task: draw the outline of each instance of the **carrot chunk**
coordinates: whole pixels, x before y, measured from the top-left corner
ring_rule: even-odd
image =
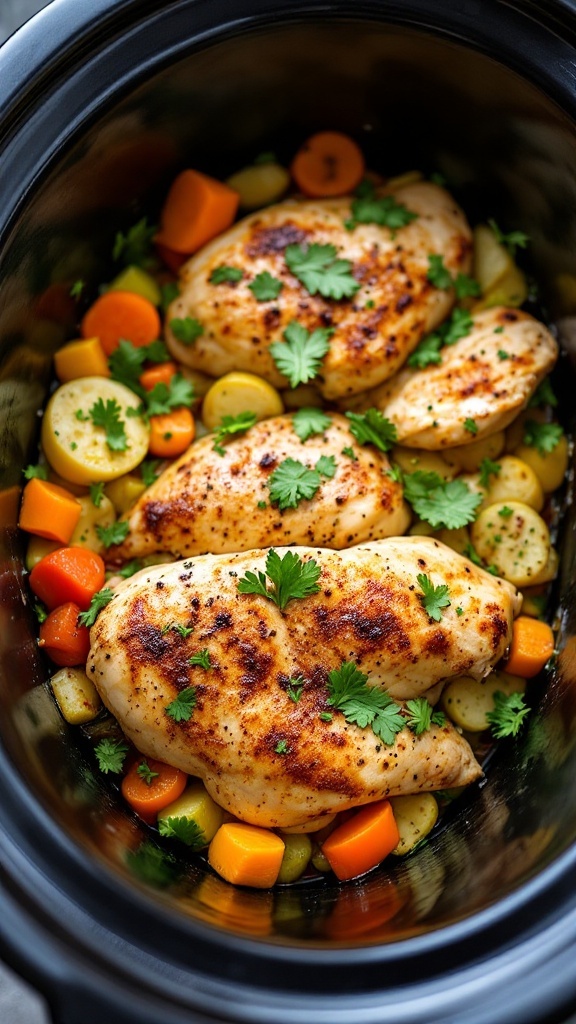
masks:
[[[364,873],[377,865],[397,846],[400,838],[390,802],[386,800],[364,807],[332,832],[322,845],[322,850],[339,880],[346,880]]]
[[[78,605],[73,602],[67,602],[52,610],[40,627],[39,632],[39,646],[50,658],[56,664],[63,667],[85,665],[90,648],[89,628],[78,624],[78,616],[81,610]]]
[[[87,610],[94,594],[103,587],[105,580],[105,567],[103,559],[97,554],[86,548],[72,546],[57,549],[40,559],[31,571],[29,580],[32,591],[51,609],[68,602],[74,602],[82,610]]]
[[[284,843],[278,835],[266,829],[239,822],[231,822],[221,826],[216,833],[209,847],[208,860],[213,869],[226,880],[234,884],[262,888],[268,888],[276,883],[284,852]]]
[[[110,372],[107,362],[106,356],[98,337],[74,340],[61,348],[54,354],[54,366],[56,375],[62,384],[82,377],[95,376],[110,377]]]
[[[195,433],[195,424],[193,415],[187,407],[183,406],[164,414],[150,417],[150,427],[149,450],[150,454],[157,458],[173,458],[183,453],[193,441]]]
[[[99,297],[86,312],[81,324],[81,333],[84,338],[98,337],[106,355],[110,355],[117,347],[121,339],[129,340],[136,347],[146,346],[159,337],[161,329],[160,317],[156,308],[149,300],[134,292],[124,291],[109,291]]]
[[[150,392],[158,383],[163,383],[169,385],[172,378],[177,373],[177,367],[175,363],[170,361],[170,362],[159,363],[143,371],[139,378],[139,382],[144,389]]]
[[[359,183],[364,175],[365,165],[363,154],[357,144],[345,134],[331,131],[326,131],[315,134],[307,140],[297,153],[290,168],[292,176],[298,187],[305,195],[312,197],[326,197],[343,195],[352,191]]]
[[[542,669],[554,651],[554,638],[552,630],[548,624],[540,620],[526,616],[519,616],[513,623],[513,635],[508,659],[504,667],[505,671],[511,674],[525,678],[532,678]]]
[[[73,494],[64,488],[38,478],[32,478],[25,486],[23,493],[19,519],[19,527],[28,532],[47,539],[57,541],[64,544],[68,543],[79,520],[83,508]]]
[[[122,795],[139,816],[149,823],[154,822],[159,811],[180,797],[186,786],[188,777],[185,772],[155,759],[141,757],[133,762],[123,779],[121,786]],[[137,770],[144,762],[150,773],[142,774]]]
[[[238,193],[221,182],[197,171],[189,169],[182,172],[175,179],[169,191],[160,216],[160,229],[155,239],[156,243],[178,253],[192,254],[207,242],[231,226],[236,215],[239,201]]]

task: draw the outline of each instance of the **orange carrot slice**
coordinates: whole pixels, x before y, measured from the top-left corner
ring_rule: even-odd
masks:
[[[105,353],[109,355],[116,349],[121,339],[129,340],[136,347],[148,345],[159,337],[161,329],[160,317],[156,308],[150,301],[137,293],[125,291],[109,291],[99,297],[86,312],[81,324],[81,333],[84,338],[98,337]]]
[[[81,610],[78,605],[72,602],[68,602],[52,610],[39,628],[39,646],[50,658],[54,663],[62,667],[84,665],[87,659],[90,647],[89,629],[85,626],[78,624],[78,616]]]
[[[221,182],[197,171],[189,169],[180,173],[173,182],[163,207],[160,218],[160,229],[155,239],[156,243],[179,253],[191,254],[232,225],[236,214],[239,201],[238,193]]]
[[[182,406],[168,413],[150,417],[150,427],[149,450],[150,454],[157,458],[173,458],[183,453],[193,441],[195,433],[195,424],[193,415],[188,407]]]
[[[284,843],[278,835],[269,830],[238,822],[230,822],[221,826],[216,833],[209,847],[208,856],[209,863],[218,874],[231,883],[259,888],[268,888],[276,883],[284,852]]]
[[[67,544],[71,537],[81,515],[82,507],[73,494],[58,485],[33,477],[25,486],[23,493],[19,519],[20,528],[37,536]]]
[[[352,191],[363,178],[365,167],[364,157],[358,145],[348,136],[340,132],[326,131],[315,134],[307,140],[297,153],[290,168],[292,176],[298,187],[305,195],[312,197],[326,197],[343,195]]]
[[[366,806],[332,832],[322,845],[322,849],[333,871],[340,880],[350,879],[364,873],[379,864],[397,845],[400,839],[390,802],[386,800]]]
[[[178,798],[184,791],[188,777],[186,773],[177,768],[173,767],[155,759],[140,757],[133,762],[123,779],[121,786],[122,795],[139,816],[149,823],[154,822],[158,812]],[[138,768],[144,761],[151,773],[155,773],[148,783],[146,777],[138,773]]]
[[[151,391],[157,384],[162,383],[169,385],[172,378],[177,373],[177,365],[173,362],[159,363],[143,371],[139,378],[139,384],[148,391]]]
[[[32,591],[51,609],[68,602],[74,602],[82,610],[87,610],[94,594],[104,586],[105,578],[105,567],[103,559],[97,554],[86,548],[72,546],[60,548],[46,555],[35,565],[30,574],[29,580]]]
[[[552,630],[548,624],[540,620],[526,616],[520,616],[513,623],[513,635],[508,659],[504,667],[505,672],[525,678],[531,678],[539,673],[551,656],[554,650],[554,638]]]

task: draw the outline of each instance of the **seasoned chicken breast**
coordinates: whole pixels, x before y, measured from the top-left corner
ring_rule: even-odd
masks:
[[[347,418],[333,413],[327,430],[302,442],[296,433],[292,415],[284,415],[259,422],[246,432],[223,443],[223,456],[214,450],[214,435],[207,436],[194,443],[182,457],[171,465],[143,495],[128,515],[130,530],[125,542],[110,550],[111,560],[128,559],[158,552],[168,552],[176,556],[246,550],[271,544],[303,544],[339,548],[367,540],[404,533],[411,518],[402,497],[402,487],[388,475],[390,465],[386,456],[372,447],[360,446],[350,432]],[[274,470],[286,459],[292,459],[313,470],[321,457],[334,457],[334,476],[318,475],[319,488],[312,498],[282,511],[271,500],[269,485]]]
[[[247,572],[266,573],[266,551],[206,556],[144,570],[121,584],[92,629],[87,672],[129,739],[143,753],[203,778],[209,792],[222,806],[245,821],[264,826],[298,826],[326,814],[395,795],[465,785],[482,774],[467,743],[451,725],[434,726],[417,737],[405,726],[388,745],[371,730],[351,723],[329,704],[328,674],[353,661],[377,688],[385,688],[393,699],[403,700],[430,692],[441,681],[464,672],[481,678],[505,653],[518,603],[515,587],[475,567],[469,561],[431,538],[405,537],[377,541],[340,552],[324,549],[278,549],[279,557],[293,551],[304,562],[315,561],[321,570],[318,593],[289,600],[283,611],[263,594],[239,592],[239,582]],[[426,611],[417,577],[422,572],[437,586],[447,584],[450,601],[438,623]],[[189,687],[193,696],[188,719],[176,720],[166,708]],[[201,654],[205,665],[189,664],[194,654]]]
[[[524,407],[540,382],[552,370],[558,354],[558,345],[546,327],[522,310],[495,307],[475,315],[471,332],[452,346],[441,348],[441,363],[421,369],[404,369],[388,382],[367,395],[362,407],[377,406],[397,428],[399,444],[434,450],[465,444],[507,427]]]
[[[348,231],[344,225],[351,215],[350,198],[306,201],[290,200],[252,214],[203,248],[181,270],[181,294],[170,306],[166,322],[191,317],[201,322],[204,332],[192,346],[179,342],[168,325],[166,336],[169,349],[183,364],[214,376],[244,369],[260,375],[276,386],[288,386],[269,353],[270,343],[282,340],[284,329],[295,319],[310,331],[323,326],[335,330],[316,382],[326,399],[350,395],[375,386],[396,372],[423,336],[445,318],[453,305],[453,291],[436,288],[427,278],[429,254],[440,255],[452,276],[469,271],[471,263],[471,232],[462,212],[447,191],[424,181],[397,189],[393,197],[418,216],[411,223],[394,231],[375,224],[360,224]],[[309,246],[314,243],[335,245],[338,258],[351,261],[353,275],[361,287],[352,299],[333,300],[311,295],[290,271],[284,259],[287,245]],[[283,284],[277,299],[258,302],[250,287],[256,276],[266,271]],[[243,271],[241,280],[210,283],[213,271],[223,266]]]

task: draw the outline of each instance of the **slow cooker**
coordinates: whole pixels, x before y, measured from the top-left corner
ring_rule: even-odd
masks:
[[[115,233],[158,204],[176,170],[189,165],[224,177],[266,148],[286,160],[305,136],[324,127],[347,131],[361,142],[370,163],[391,175],[413,168],[444,174],[472,221],[489,216],[530,234],[529,270],[541,288],[541,306],[558,329],[565,350],[557,377],[565,426],[575,413],[573,364],[576,339],[576,5],[570,0],[401,0],[56,0],[5,45],[0,58],[0,471],[1,561],[0,566],[0,954],[45,994],[57,1024],[177,1024],[206,1021],[349,1024],[460,1022],[464,1024],[562,1022],[576,1009],[576,645],[575,518],[569,478],[561,535],[562,565],[553,604],[559,626],[557,663],[535,697],[537,711],[520,739],[502,744],[481,784],[455,805],[428,843],[405,860],[345,885],[319,878],[272,892],[233,889],[202,866],[163,852],[122,804],[60,717],[45,685],[46,670],[37,649],[16,522],[23,466],[31,459],[53,351],[74,329],[62,300],[64,282],[101,279]]]

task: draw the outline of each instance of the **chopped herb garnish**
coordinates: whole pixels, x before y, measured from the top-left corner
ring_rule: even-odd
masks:
[[[347,446],[342,449],[342,454],[347,456],[353,461],[358,461],[358,458],[353,448],[349,446]]]
[[[440,711],[435,711],[428,701],[424,698],[420,697],[414,699],[408,700],[405,707],[406,713],[406,723],[409,729],[417,735],[419,735],[428,730],[432,725],[444,726],[446,719],[444,713]]]
[[[322,476],[329,478],[333,478],[337,470],[337,465],[335,457],[322,455],[319,458],[315,466],[316,471]]]
[[[425,610],[431,619],[438,622],[442,620],[442,609],[448,607],[451,603],[449,596],[449,589],[448,585],[440,585],[435,587],[428,576],[424,574],[418,574],[417,581],[422,591],[420,600]]]
[[[194,385],[180,373],[176,373],[167,384],[163,382],[157,383],[151,391],[145,393],[146,416],[164,415],[172,410],[183,406],[190,407],[194,399]]]
[[[304,680],[302,676],[299,676],[290,678],[288,687],[286,691],[287,695],[294,703],[298,703],[302,695],[304,684]]]
[[[193,710],[196,705],[196,691],[194,687],[190,686],[180,692],[176,698],[165,708],[166,713],[176,722],[187,721],[191,718]]]
[[[188,659],[191,666],[198,666],[208,671],[212,666],[209,651],[206,649],[196,652]]]
[[[99,397],[90,410],[90,416],[94,425],[105,429],[106,443],[110,450],[122,452],[127,449],[127,438],[124,427],[124,422],[120,417],[121,407],[115,399],[107,399],[106,403]]]
[[[239,593],[260,595],[271,600],[283,611],[290,600],[309,596],[318,592],[320,588],[317,582],[321,574],[321,569],[314,559],[304,561],[292,551],[287,551],[281,559],[273,548],[267,553],[266,564],[266,572],[246,572],[246,576],[239,580],[237,587]],[[272,585],[272,589],[268,588],[266,576]]]
[[[494,575],[499,575],[495,565],[487,565],[478,554],[471,542],[469,542],[465,547],[462,553],[466,557],[475,565]]]
[[[404,495],[419,517],[435,527],[443,527],[449,529],[457,529],[475,520],[476,509],[482,501],[482,496],[472,491],[462,479],[445,481],[437,473],[418,471],[412,474],[404,474]]]
[[[564,433],[563,429],[560,424],[554,423],[545,423],[541,424],[532,420],[526,420],[524,427],[524,435],[523,439],[525,444],[531,447],[535,447],[539,454],[543,456],[553,451],[560,441]]]
[[[243,278],[243,270],[236,267],[225,265],[220,265],[214,269],[210,275],[209,282],[212,284],[231,283],[235,283],[239,281]]]
[[[410,367],[423,368],[430,364],[441,364],[440,349],[445,346],[451,346],[464,337],[468,335],[473,325],[472,317],[467,310],[456,307],[447,321],[423,339],[415,350],[409,357],[407,362]]]
[[[167,838],[176,838],[192,849],[200,849],[207,845],[206,839],[203,831],[195,820],[184,815],[182,816],[171,816],[158,819],[158,829],[160,834]]]
[[[503,506],[503,507],[499,509],[498,513],[501,517],[505,518],[509,518],[513,514],[513,510],[507,506]]]
[[[385,452],[389,450],[397,440],[397,430],[394,424],[389,420],[376,408],[370,408],[364,413],[347,412],[346,415],[350,422],[350,431],[358,442],[363,445],[372,444],[381,451]]]
[[[125,579],[129,578],[139,571],[143,567],[141,562],[136,559],[124,565],[122,568],[118,570],[118,575]]]
[[[151,486],[158,478],[160,474],[158,468],[160,464],[160,460],[145,460],[140,465],[140,470],[142,479],[146,487]]]
[[[488,222],[498,242],[506,247],[513,259],[517,248],[526,248],[530,240],[529,236],[523,232],[518,230],[507,233],[502,232],[495,220],[491,218]]]
[[[80,298],[86,286],[86,282],[81,279],[77,279],[73,284],[70,289],[69,293],[71,297],[76,298]]]
[[[164,313],[166,312],[169,306],[180,294],[180,290],[177,282],[173,281],[174,282],[169,282],[161,286],[161,306]]]
[[[320,720],[327,722],[329,722],[333,720],[333,716],[334,715],[329,712],[321,712],[319,716]]]
[[[520,732],[525,718],[529,713],[530,709],[525,705],[523,695],[518,692],[507,695],[497,690],[494,694],[494,709],[486,714],[493,736],[498,739],[510,736],[515,736]]]
[[[151,785],[153,779],[159,776],[159,772],[153,771],[148,764],[146,760],[141,761],[136,770],[138,776],[149,786]]]
[[[361,672],[354,662],[343,662],[339,669],[332,670],[328,676],[328,703],[343,714],[347,722],[355,724],[362,728],[371,727],[374,733],[388,745],[395,743],[395,735],[405,727],[406,722],[401,713],[401,707],[394,702],[387,692],[379,687],[366,685],[368,676]]]
[[[228,415],[224,415],[214,437],[213,450],[217,452],[220,456],[225,456],[225,449],[221,444],[226,438],[239,433],[244,433],[257,423],[257,414],[249,411],[245,411],[235,416]]]
[[[47,481],[48,477],[48,471],[46,465],[34,465],[30,464],[23,470],[23,474],[26,480],[29,480],[35,478]]]
[[[147,218],[143,218],[129,229],[126,233],[120,232],[116,234],[112,255],[113,260],[127,266],[132,265],[142,267],[147,267],[154,263],[151,253],[152,242],[157,230],[155,226],[148,225]]]
[[[287,458],[280,463],[267,480],[271,502],[277,503],[280,510],[288,508],[296,508],[302,499],[309,500],[314,497],[320,486],[321,482],[320,474],[317,469],[311,469],[298,460]]]
[[[90,497],[92,502],[94,506],[98,508],[101,506],[102,500],[104,496],[104,483],[105,482],[101,481],[96,483],[90,484]]]
[[[539,385],[534,393],[531,397],[528,403],[528,408],[539,407],[537,406],[548,405],[554,408],[558,407],[558,401],[554,393],[549,377],[545,377]]]
[[[346,222],[346,226],[350,231],[359,223],[365,224],[371,223],[390,228],[394,231],[405,226],[419,216],[410,210],[403,204],[398,202],[392,194],[377,198],[373,185],[370,192],[368,188],[365,195],[354,198],[351,203],[352,217]]]
[[[257,503],[257,507],[261,510],[265,509],[268,507],[267,502],[263,500],[259,500]]]
[[[499,359],[502,361],[509,359],[510,357],[509,353],[502,349],[499,349],[497,353]]]
[[[465,430],[474,435],[478,434],[478,429],[479,429],[475,420],[471,418],[466,418],[464,421],[464,426]]]
[[[263,271],[257,275],[254,279],[248,286],[257,301],[262,302],[275,300],[278,296],[283,287],[283,283],[267,271]]]
[[[289,380],[291,387],[295,387],[301,383],[305,383],[317,376],[323,358],[329,350],[329,339],[334,332],[332,328],[318,328],[311,333],[295,319],[288,324],[283,334],[286,343],[274,342],[269,346],[269,351],[280,373],[284,374]]]
[[[108,738],[104,738],[95,746],[94,751],[101,771],[106,774],[110,772],[116,774],[121,774],[126,754],[128,753],[129,747],[127,743],[121,740],[116,740]]]
[[[203,326],[198,319],[187,316],[184,318],[174,318],[169,322],[169,326],[176,339],[187,346],[193,345],[198,338],[203,334],[204,330]]]
[[[48,616],[48,612],[42,601],[36,600],[33,605],[33,609],[39,624],[45,622]]]
[[[438,254],[428,254],[428,264],[427,279],[433,286],[443,290],[446,290],[452,287],[453,281],[451,273],[444,265],[444,259],[442,255]]]
[[[126,521],[118,521],[105,528],[99,524],[96,527],[97,536],[106,548],[122,543],[129,533],[129,523]]]
[[[311,295],[319,294],[326,298],[338,300],[352,297],[361,286],[351,273],[352,263],[346,259],[337,259],[337,248],[330,244],[323,245],[315,243],[308,246],[294,244],[286,247],[285,259],[289,269]]]
[[[485,458],[480,462],[479,473],[480,471],[479,482],[483,488],[488,488],[490,484],[490,476],[498,476],[500,473],[502,468],[500,463],[493,461],[489,458]]]
[[[78,616],[78,624],[88,627],[93,626],[100,611],[110,603],[114,594],[111,588],[106,587],[94,594],[91,600],[88,610],[81,612]]]
[[[321,409],[310,407],[306,407],[298,410],[293,414],[292,420],[294,429],[298,437],[303,443],[310,437],[315,435],[324,433],[330,426],[332,422],[331,417]]]
[[[459,273],[453,282],[456,298],[460,300],[467,297],[478,297],[481,293],[481,289],[479,283],[467,274]]]
[[[287,740],[283,739],[278,741],[274,749],[275,753],[283,755],[290,753],[290,748],[288,744]]]

